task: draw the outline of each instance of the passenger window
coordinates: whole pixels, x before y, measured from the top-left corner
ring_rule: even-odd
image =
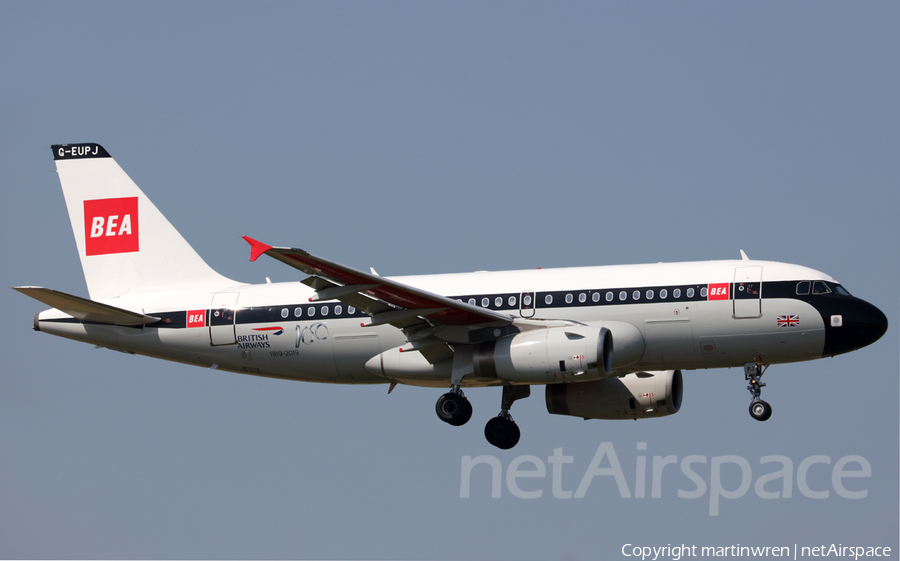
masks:
[[[700,292],[700,296],[704,298],[707,297],[708,293],[708,289],[707,287],[703,287]]]
[[[302,316],[302,308],[300,307],[296,307],[294,311],[294,312],[295,317],[299,317],[298,318]]]
[[[488,307],[490,303],[490,299],[486,297],[484,297],[483,299],[482,297],[481,303],[482,307]]]
[[[686,296],[691,299],[694,295],[694,291],[695,292],[693,288],[688,288],[686,292]]]
[[[516,305],[516,297],[514,296],[510,296],[508,299],[508,305],[511,307],[515,307]]]
[[[503,298],[498,296],[498,297],[495,298],[495,307],[499,308],[502,307],[503,303]]]
[[[473,306],[476,305],[476,300],[474,298],[470,298],[468,301],[468,304]]]
[[[348,313],[349,315],[353,315],[356,311],[355,307],[352,306],[348,306]]]
[[[620,291],[619,296],[619,300],[621,301],[625,301],[627,298],[627,292],[623,290],[624,291]]]
[[[659,294],[661,299],[666,299],[668,294],[666,289],[661,289]]]
[[[808,295],[810,291],[810,281],[802,281],[797,284],[796,289],[796,295]]]
[[[813,294],[824,294],[832,292],[830,288],[822,281],[815,281],[813,285]]]
[[[322,306],[321,310],[320,310],[322,317],[327,316],[329,310],[328,306]]]
[[[545,296],[545,304],[549,305],[552,304],[553,298],[553,296],[549,294]]]
[[[640,298],[640,291],[638,290],[634,290],[632,296],[633,296],[633,300],[639,300]]]
[[[523,298],[523,305],[527,307],[531,305],[532,303],[532,297],[529,295],[525,295]]]
[[[336,315],[341,315],[342,311],[342,306],[338,305],[336,305],[334,309],[335,316]]]
[[[597,301],[598,303],[600,299],[600,295],[599,292],[596,292],[592,294],[592,301],[596,303]]]
[[[283,318],[287,318],[289,315],[289,311],[287,308],[283,308],[281,311],[281,317]]]
[[[681,294],[681,289],[679,288],[677,288],[673,290],[673,297],[677,299],[678,298],[680,298]]]
[[[570,305],[573,301],[573,295],[571,294],[566,294],[565,298],[565,302]]]
[[[580,294],[579,295],[579,302],[581,303],[585,303],[587,299],[586,294],[582,293]]]
[[[307,310],[307,315],[311,317],[315,315],[315,308],[313,307],[309,307]]]
[[[612,302],[614,298],[614,296],[612,292],[610,291],[606,293],[606,297],[605,297],[607,302]]]
[[[654,296],[654,291],[652,290],[647,290],[646,293],[646,297],[648,300],[652,300]]]

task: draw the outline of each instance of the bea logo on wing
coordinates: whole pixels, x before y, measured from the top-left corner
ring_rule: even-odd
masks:
[[[138,198],[134,197],[91,200],[84,200],[85,251],[87,256],[134,252],[139,252]]]
[[[729,298],[728,293],[729,287],[729,283],[718,283],[714,284],[708,284],[708,300],[726,300]]]

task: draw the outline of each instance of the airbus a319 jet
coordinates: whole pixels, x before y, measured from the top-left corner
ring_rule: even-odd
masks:
[[[501,387],[500,413],[486,421],[485,436],[492,445],[509,450],[519,441],[520,431],[509,412],[514,401],[529,396],[532,385],[544,385],[547,412],[590,419],[636,419],[674,415],[681,407],[684,369],[742,367],[751,394],[750,415],[761,422],[771,417],[771,407],[760,398],[763,373],[770,364],[812,360],[853,351],[877,341],[887,330],[887,318],[878,308],[854,296],[828,274],[797,265],[743,258],[734,260],[386,277],[345,266],[296,248],[271,246],[246,236],[253,262],[264,254],[300,271],[298,282],[247,284],[224,278],[207,265],[100,144],[88,143],[51,146],[89,292],[89,299],[41,287],[14,288],[52,308],[34,316],[35,330],[111,349],[237,373],[301,381],[348,384],[400,384],[446,389],[436,402],[437,417],[454,426],[464,425],[474,413],[463,388]]]

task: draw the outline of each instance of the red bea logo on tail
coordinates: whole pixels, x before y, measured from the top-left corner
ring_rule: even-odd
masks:
[[[138,197],[128,197],[84,201],[85,252],[87,256],[133,252],[139,252]]]

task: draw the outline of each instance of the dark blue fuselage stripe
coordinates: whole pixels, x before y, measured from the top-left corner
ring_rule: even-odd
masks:
[[[475,305],[498,311],[517,312],[523,294],[530,294],[534,300],[530,307],[541,309],[557,309],[561,308],[707,301],[707,284],[644,286],[638,287],[514,293],[502,293],[456,296],[450,298],[466,302],[474,299]],[[237,309],[235,324],[292,322],[314,320],[368,317],[365,313],[357,309],[350,313],[351,307],[340,303],[310,303],[242,308]],[[808,297],[797,296],[795,291],[796,281],[763,282],[762,298],[790,298],[808,300]],[[152,313],[163,320],[151,326],[173,328],[186,327],[185,311]],[[733,293],[739,298],[757,298],[759,290],[751,295],[749,291],[734,293],[734,283],[721,283],[729,286],[729,301]],[[231,321],[216,322],[212,314],[208,315],[213,324],[227,324]],[[663,290],[667,291],[665,300],[660,296]],[[488,306],[482,306],[482,299],[487,299]],[[612,293],[612,301],[607,300],[607,293]],[[585,294],[585,302],[580,301],[581,294]],[[674,296],[676,290],[680,291],[680,297]],[[594,301],[594,294],[599,295],[598,301]],[[502,299],[498,307],[496,299]],[[625,300],[619,297],[624,292]],[[571,302],[566,301],[570,294]],[[548,295],[552,300],[547,303]]]
[[[694,284],[593,289],[513,293],[502,293],[456,296],[450,297],[464,302],[474,301],[475,305],[498,311],[519,312],[522,295],[531,295],[533,302],[523,308],[551,309],[662,303],[693,302],[709,300],[706,291],[709,284]],[[364,312],[337,302],[237,308],[234,324],[254,324],[362,317],[369,317]],[[796,299],[808,302],[817,296],[796,295],[797,281],[763,282],[760,290],[759,283],[744,284],[747,290],[735,290],[735,283],[720,283],[728,285],[728,298],[723,300],[758,298],[760,292],[763,299],[784,298]],[[163,328],[187,328],[187,310],[166,312],[154,312],[150,314],[162,319],[148,326]],[[216,315],[216,310],[207,310],[207,325],[231,325],[231,313]],[[75,318],[64,318],[56,321],[71,321]],[[488,306],[481,306],[486,298]],[[667,298],[660,297],[664,290]],[[612,294],[612,299],[608,301],[608,294]],[[676,290],[681,293],[675,298]],[[584,302],[579,298],[584,294]]]

